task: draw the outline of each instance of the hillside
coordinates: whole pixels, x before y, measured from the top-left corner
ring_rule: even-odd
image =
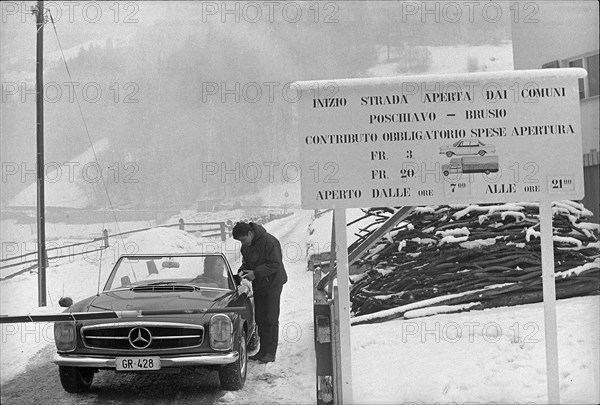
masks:
[[[278,18],[271,22],[267,18],[255,23],[223,19],[218,16],[202,19],[202,3],[184,2],[175,4],[144,2],[135,15],[135,23],[124,23],[125,12],[116,19],[112,3],[102,4],[104,18],[93,25],[77,16],[72,22],[64,16],[55,20],[57,36],[50,21],[45,28],[45,161],[58,166],[75,160],[99,140],[107,139],[110,145],[99,157],[99,165],[105,169],[105,179],[113,174],[106,168],[118,166],[122,177],[111,186],[119,206],[144,206],[187,205],[208,191],[228,197],[258,192],[271,182],[284,182],[283,164],[298,161],[298,143],[293,131],[294,90],[289,87],[294,81],[372,76],[374,66],[407,64],[416,49],[423,47],[478,46],[504,46],[500,53],[481,57],[481,70],[490,57],[498,59],[489,69],[511,64],[509,20],[492,26],[484,21],[428,25],[415,18],[400,25],[391,23],[400,11],[398,4],[350,2],[339,4],[334,23],[324,23],[307,9],[297,23]],[[0,113],[2,162],[15,163],[20,170],[2,183],[2,204],[6,204],[36,180],[34,175],[21,176],[21,164],[28,170],[35,168],[35,97],[31,95],[35,73],[35,32],[32,21],[13,18],[0,26],[0,64],[3,81],[12,84]],[[443,70],[445,62],[436,57],[422,66],[421,72]],[[123,182],[129,167],[135,167],[135,183]],[[101,197],[85,206],[104,206],[107,198]],[[269,177],[268,164],[280,164],[273,177]],[[251,169],[257,165],[263,170],[257,180]],[[63,50],[71,75],[67,75],[62,57]],[[390,60],[383,55],[384,49],[389,51]]]

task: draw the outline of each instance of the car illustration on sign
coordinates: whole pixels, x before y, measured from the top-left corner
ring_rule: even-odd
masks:
[[[451,158],[449,162],[442,165],[441,169],[444,176],[448,176],[452,174],[469,173],[483,173],[488,174],[499,171],[499,165],[498,156],[494,155],[488,156],[468,156]]]
[[[95,373],[102,368],[120,372],[172,372],[184,367],[200,367],[218,370],[221,388],[227,390],[240,390],[245,383],[247,367],[247,351],[258,347],[257,329],[255,323],[252,290],[248,282],[234,276],[227,260],[222,254],[159,254],[155,255],[125,255],[118,259],[102,292],[71,305],[65,313],[88,313],[112,311],[120,313],[119,318],[65,321],[55,322],[54,329],[57,354],[54,362],[58,364],[61,384],[67,392],[82,392],[90,388]]]
[[[445,145],[440,147],[440,154],[444,154],[448,157],[452,157],[454,155],[478,155],[483,156],[486,154],[490,154],[495,152],[495,147],[492,145],[487,145],[476,139],[472,139],[470,140],[460,140],[451,145]]]

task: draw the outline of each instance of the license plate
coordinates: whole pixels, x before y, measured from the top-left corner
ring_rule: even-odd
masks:
[[[116,363],[116,371],[133,371],[156,370],[160,370],[161,366],[160,357],[118,357],[115,359]]]

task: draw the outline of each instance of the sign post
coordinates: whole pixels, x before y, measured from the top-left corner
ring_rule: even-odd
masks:
[[[298,132],[301,148],[301,177],[302,209],[334,208],[335,212],[340,319],[340,342],[335,342],[342,361],[341,366],[345,391],[341,402],[350,403],[351,379],[349,313],[346,231],[344,208],[385,206],[389,207],[449,204],[539,202],[542,234],[542,256],[548,390],[549,403],[557,403],[559,399],[551,201],[563,199],[580,200],[584,193],[581,127],[579,105],[578,80],[587,74],[583,69],[545,69],[525,71],[489,72],[447,75],[354,79],[296,83],[301,92],[298,107]]]
[[[338,357],[339,371],[336,378],[342,387],[335,387],[334,392],[338,392],[338,398],[337,402],[341,404],[345,403],[349,404],[353,403],[352,382],[351,345],[350,325],[349,270],[346,232],[347,228],[346,214],[345,209],[338,209],[334,211],[334,223],[336,243],[337,284],[336,293],[333,298],[338,302],[336,308],[338,312],[335,317],[339,320],[338,328],[335,329],[334,349]]]
[[[544,312],[544,322],[546,346],[546,356],[548,404],[560,404],[559,385],[558,350],[556,308],[556,299],[554,269],[554,253],[553,244],[552,209],[550,201],[540,201],[539,214],[541,237],[542,272],[543,290]]]

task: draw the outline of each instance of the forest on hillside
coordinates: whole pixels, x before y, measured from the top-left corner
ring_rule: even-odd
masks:
[[[68,76],[61,58],[53,58],[46,63],[45,84],[54,83],[64,93],[57,97],[53,86],[48,86],[46,98],[59,100],[45,105],[46,162],[68,162],[90,147],[90,143],[107,138],[110,146],[97,157],[104,168],[117,164],[126,174],[126,168],[135,165],[135,182],[118,181],[111,188],[113,201],[120,206],[159,206],[190,203],[200,198],[220,198],[257,191],[266,184],[227,177],[224,183],[220,175],[202,176],[208,162],[229,170],[240,164],[272,162],[284,163],[298,160],[298,146],[293,131],[293,112],[288,85],[295,81],[367,76],[367,69],[379,63],[378,56],[396,50],[439,45],[493,43],[510,39],[510,24],[492,25],[482,19],[460,24],[443,23],[424,24],[416,18],[403,23],[397,5],[374,2],[341,2],[332,24],[305,17],[294,24],[284,20],[231,23],[216,18],[203,22],[199,16],[199,2],[156,2],[146,11],[149,17],[134,26],[123,27],[108,23],[76,27],[57,22],[57,31],[64,49],[77,52],[67,52],[67,61],[72,77]],[[2,162],[24,163],[29,170],[35,167],[35,99],[28,97],[6,97],[1,114]],[[12,56],[2,59],[2,75],[28,89],[34,88],[35,38],[29,27],[3,25],[2,54]],[[24,182],[12,178],[2,184],[4,204],[36,179],[28,175]],[[67,81],[80,83],[75,89],[82,102],[82,110],[89,132],[88,137],[76,103],[69,99]],[[53,27],[46,25],[46,48],[57,54],[56,40]],[[100,183],[93,184],[98,208],[106,204]],[[93,101],[96,88],[102,91],[101,97]],[[93,83],[86,94],[81,90],[88,83]],[[268,180],[264,172],[261,180]]]

